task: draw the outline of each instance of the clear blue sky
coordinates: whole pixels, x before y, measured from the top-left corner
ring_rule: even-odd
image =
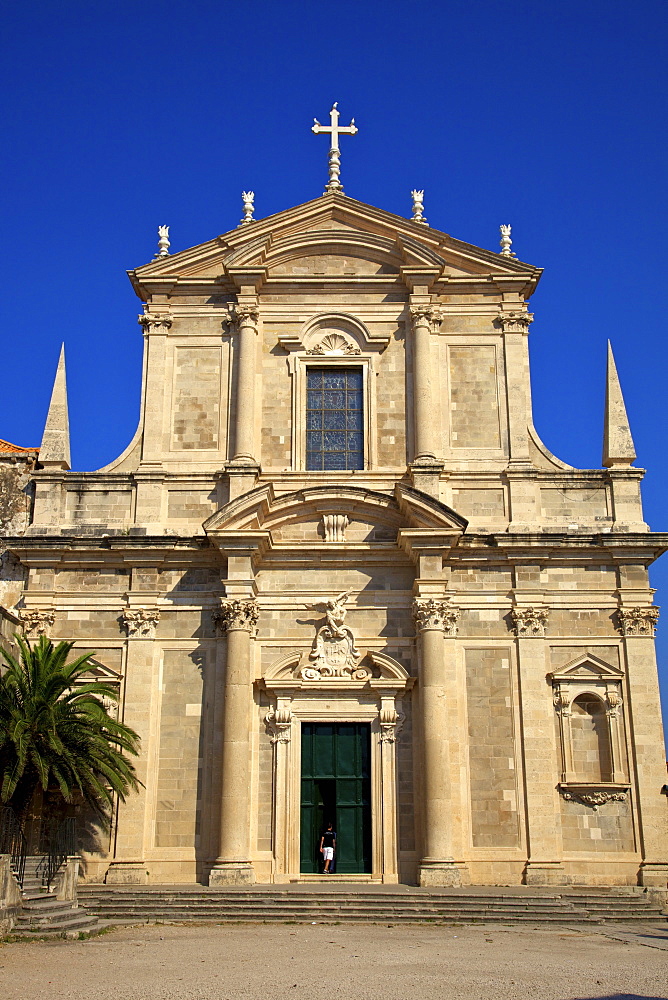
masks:
[[[342,142],[346,193],[400,215],[410,215],[410,188],[425,188],[425,212],[432,225],[468,242],[496,250],[499,223],[512,223],[515,249],[521,259],[546,268],[531,307],[536,316],[531,335],[535,420],[544,441],[559,457],[581,468],[600,466],[606,338],[613,342],[638,453],[638,465],[648,469],[644,490],[646,518],[655,530],[668,529],[665,383],[668,370],[665,248],[668,230],[665,193],[668,3],[664,0],[532,0],[280,2],[77,0],[21,3],[4,7],[0,97],[3,108],[1,175],[3,278],[0,312],[5,372],[0,400],[0,436],[23,445],[39,444],[61,340],[66,341],[74,469],[95,469],[120,454],[135,430],[139,402],[142,338],[136,319],[139,306],[124,272],[148,261],[156,250],[156,226],[170,224],[173,252],[197,244],[238,225],[242,189],[254,189],[259,218],[320,195],[326,176],[326,138],[311,135],[312,118],[326,119],[333,100],[339,101],[343,121],[355,116],[360,134]],[[659,638],[665,689],[668,685],[668,555],[652,572],[658,602],[667,605]]]

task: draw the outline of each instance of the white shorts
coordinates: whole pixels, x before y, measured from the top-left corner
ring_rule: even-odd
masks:
[[[323,847],[323,857],[325,861],[329,860],[329,861],[333,860],[334,850],[332,847]]]

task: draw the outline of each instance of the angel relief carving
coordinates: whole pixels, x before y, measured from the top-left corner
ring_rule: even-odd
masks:
[[[355,644],[355,639],[351,629],[345,625],[346,612],[345,603],[352,592],[350,590],[312,607],[325,612],[326,623],[318,629],[309,658],[312,664],[302,668],[301,675],[304,680],[318,680],[337,677],[358,680],[366,680],[371,676],[366,668],[358,666],[360,654]]]

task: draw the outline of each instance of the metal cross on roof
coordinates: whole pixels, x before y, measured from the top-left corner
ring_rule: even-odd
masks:
[[[330,127],[323,126],[314,118],[315,123],[311,130],[315,133],[331,133],[331,144],[329,152],[329,182],[325,188],[325,193],[343,191],[343,187],[340,181],[340,163],[339,134],[346,134],[355,135],[358,131],[352,118],[349,127],[338,126],[339,114],[336,101],[333,106],[330,113]]]

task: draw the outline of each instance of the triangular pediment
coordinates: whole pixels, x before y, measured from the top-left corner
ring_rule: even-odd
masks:
[[[549,675],[553,681],[560,681],[613,680],[618,681],[623,677],[623,673],[620,669],[592,654],[588,653],[579,656]]]
[[[293,208],[239,227],[208,242],[153,261],[130,273],[138,293],[154,280],[176,279],[181,281],[228,278],[238,284],[248,272],[261,272],[263,280],[299,276],[299,261],[310,260],[309,271],[319,275],[386,277],[398,276],[402,272],[423,273],[430,283],[462,276],[491,275],[499,278],[525,276],[532,285],[538,280],[540,269],[494,252],[473,246],[442,232],[339,194],[330,194]]]

